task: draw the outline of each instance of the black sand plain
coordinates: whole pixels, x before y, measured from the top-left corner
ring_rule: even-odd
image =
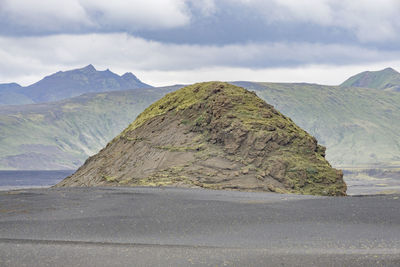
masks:
[[[322,197],[298,195],[285,195],[270,193],[259,193],[176,188],[94,188],[33,189],[0,192],[0,266],[400,266],[400,195],[387,195],[336,197]]]

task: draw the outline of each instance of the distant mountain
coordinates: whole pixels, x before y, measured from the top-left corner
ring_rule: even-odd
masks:
[[[391,68],[387,68],[379,71],[367,71],[363,72],[351,77],[341,84],[342,87],[358,87],[371,88],[383,90],[388,91],[396,91],[400,92],[400,73],[395,70]]]
[[[10,91],[17,90],[23,87],[20,87],[22,86],[16,83],[7,83],[3,84],[0,84],[0,92]]]
[[[87,93],[95,92],[118,91],[141,88],[150,88],[151,86],[140,81],[136,76],[129,72],[121,76],[112,72],[108,69],[104,71],[97,71],[92,64],[83,68],[71,70],[65,72],[61,71],[46,77],[36,83],[26,87],[15,87],[9,86],[9,89],[0,90],[0,94],[6,100],[0,101],[0,105],[36,103],[40,103],[60,100],[69,98]]]
[[[6,84],[0,84],[0,105],[9,105],[13,104],[17,105],[24,104],[29,104],[34,102],[31,99],[20,92],[23,87],[16,83],[8,83]]]

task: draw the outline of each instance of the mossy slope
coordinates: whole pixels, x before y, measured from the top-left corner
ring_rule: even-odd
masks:
[[[316,139],[293,123],[291,119],[284,116],[253,93],[235,85],[219,82],[207,82],[185,87],[167,95],[147,108],[133,123],[96,155],[88,159],[84,165],[73,175],[61,182],[58,186],[113,185],[136,185],[159,186],[163,185],[258,191],[267,191],[323,195],[345,195],[346,186],[342,178],[342,172],[332,168],[325,158],[325,148],[318,145]]]

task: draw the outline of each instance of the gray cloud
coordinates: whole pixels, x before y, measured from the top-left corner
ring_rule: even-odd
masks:
[[[0,54],[2,58],[0,68],[6,71],[8,66],[30,63],[31,65],[42,66],[59,64],[73,66],[85,64],[89,62],[99,65],[117,65],[132,69],[149,70],[183,70],[210,67],[229,67],[264,68],[294,66],[300,66],[307,62],[307,64],[332,64],[337,65],[346,64],[367,63],[385,61],[400,57],[400,51],[383,51],[356,46],[331,44],[293,43],[283,42],[235,44],[221,46],[213,45],[206,45],[166,44],[133,37],[126,34],[88,34],[84,35],[56,35],[41,37],[0,37]]]
[[[6,24],[10,27],[2,30],[10,34],[14,32],[29,34],[58,33],[67,32],[91,32],[107,30],[108,31],[123,31],[141,29],[154,29],[176,27],[188,24],[191,18],[184,0],[115,0],[111,1],[103,0],[42,0],[38,1],[24,0],[1,0],[0,5],[1,24]]]
[[[348,1],[326,0],[305,0],[301,1],[285,0],[272,0],[268,1],[258,0],[235,0],[253,7],[257,6],[264,11],[265,17],[268,22],[282,22],[282,21],[311,23],[323,26],[339,27],[353,31],[360,41],[365,42],[371,41],[376,42],[384,42],[390,40],[398,40],[398,34],[400,30],[400,24],[398,18],[400,14],[400,2],[397,0],[382,0],[378,1],[370,0],[356,0]]]
[[[113,1],[101,0],[0,0],[0,33],[11,35],[25,35],[65,33],[125,32],[151,39],[171,42],[184,40],[189,43],[193,40],[198,43],[226,43],[234,41],[231,35],[237,35],[237,40],[270,41],[310,41],[330,39],[327,35],[333,35],[337,42],[383,43],[389,41],[399,41],[400,23],[400,2],[396,0],[356,0],[348,1],[326,0],[306,0],[302,1],[286,0],[149,0],[117,0]],[[166,38],[172,34],[171,39]],[[195,37],[199,35],[202,39]]]
[[[244,73],[260,75],[266,69],[280,69],[284,71],[312,66],[346,66],[380,64],[384,62],[397,62],[400,58],[400,2],[396,0],[357,0],[347,1],[325,0],[153,0],[117,0],[113,1],[99,0],[0,0],[0,81],[27,81],[60,69],[74,68],[92,63],[97,66],[137,72],[142,74],[151,73],[165,78],[172,73],[181,73],[194,78],[196,73],[213,76],[208,70],[217,70],[221,72]]]
[[[138,0],[117,0],[113,1],[99,0],[43,0],[39,1],[23,0],[0,0],[0,23],[9,27],[2,27],[1,32],[11,34],[15,33],[29,35],[36,34],[59,33],[118,32],[143,32],[180,28],[186,35],[188,27],[193,31],[192,36],[199,31],[210,33],[202,36],[210,36],[215,29],[230,29],[230,23],[236,24],[241,23],[251,26],[244,29],[238,28],[237,35],[243,35],[245,30],[251,32],[256,24],[262,22],[266,32],[275,35],[274,30],[279,32],[283,23],[283,30],[290,30],[289,24],[296,29],[296,25],[302,24],[302,28],[307,27],[336,29],[345,33],[350,32],[361,42],[384,42],[390,40],[399,40],[400,23],[398,19],[400,12],[400,2],[396,0],[357,0],[347,1],[325,0],[306,0],[302,1],[284,0],[151,0],[144,1]],[[157,39],[157,32],[151,36]],[[216,27],[208,27],[211,23]],[[254,33],[259,35],[259,30]]]

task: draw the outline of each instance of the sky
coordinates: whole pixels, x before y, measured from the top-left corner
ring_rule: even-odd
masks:
[[[400,70],[400,0],[354,0],[348,1],[324,0],[112,0],[0,0],[0,83],[13,82],[28,85],[54,72],[83,67],[92,63],[98,70],[109,69],[120,74],[131,72],[145,82],[157,86],[214,80],[237,81],[309,82],[334,85],[339,84],[350,76],[365,70],[377,70],[389,67]]]

